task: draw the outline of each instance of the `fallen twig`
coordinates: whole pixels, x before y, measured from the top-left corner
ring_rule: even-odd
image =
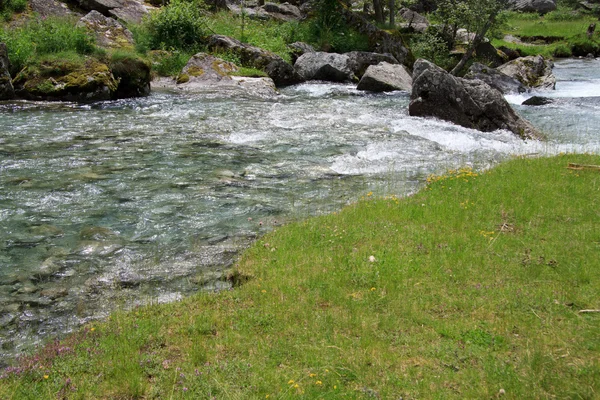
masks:
[[[572,163],[569,163],[567,168],[569,169],[576,170],[591,170],[600,171],[600,166],[598,165],[588,165]]]
[[[583,310],[579,310],[578,313],[600,313],[600,309],[585,309]]]

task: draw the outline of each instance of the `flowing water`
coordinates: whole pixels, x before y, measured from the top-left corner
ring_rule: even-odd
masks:
[[[462,166],[485,169],[515,155],[539,155],[570,151],[600,152],[600,96],[600,73],[600,62],[593,60],[574,60],[558,63],[555,72],[559,80],[556,92],[543,94],[558,98],[555,104],[539,107],[514,107],[549,135],[549,142],[524,142],[507,132],[482,133],[435,120],[408,117],[408,93],[368,94],[355,91],[354,86],[312,83],[288,87],[275,99],[236,98],[157,92],[147,98],[90,104],[13,102],[0,104],[0,353],[5,360],[50,336],[63,334],[90,320],[102,317],[116,308],[155,302],[173,301],[199,290],[222,290],[229,286],[221,277],[239,252],[260,234],[287,221],[336,210],[367,193],[406,195],[420,188],[427,175]],[[508,96],[513,103],[524,99]]]

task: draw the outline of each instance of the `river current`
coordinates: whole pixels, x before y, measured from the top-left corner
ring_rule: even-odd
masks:
[[[224,290],[229,284],[221,278],[238,253],[259,235],[287,221],[337,210],[371,191],[378,195],[408,195],[421,187],[427,175],[463,166],[485,169],[516,155],[543,155],[564,152],[600,152],[600,96],[600,60],[567,60],[556,63],[557,90],[541,94],[556,100],[553,104],[540,107],[518,106],[527,96],[506,96],[515,108],[548,136],[548,142],[523,141],[504,131],[483,133],[436,120],[408,117],[409,93],[371,94],[356,91],[354,85],[311,83],[285,88],[277,98],[263,99],[155,92],[149,97],[91,104],[14,102],[0,103],[0,364],[46,338],[61,335],[121,307],[176,300],[198,290]]]

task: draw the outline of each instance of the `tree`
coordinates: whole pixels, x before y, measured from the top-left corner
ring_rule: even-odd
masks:
[[[454,75],[459,74],[470,59],[478,45],[482,42],[489,30],[495,25],[498,14],[507,7],[507,0],[444,0],[439,3],[437,12],[443,22],[445,34],[449,37],[449,46],[453,48],[456,40],[456,34],[459,28],[464,28],[470,33],[476,35],[471,39],[469,39],[466,51],[461,59],[456,66],[449,72]]]

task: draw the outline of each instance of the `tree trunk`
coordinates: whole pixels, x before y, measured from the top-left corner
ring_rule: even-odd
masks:
[[[373,6],[375,14],[375,19],[377,23],[385,23],[383,11],[383,6],[381,2],[381,0],[373,0]]]
[[[394,28],[395,26],[395,0],[389,0],[389,6],[388,4],[390,15],[389,20],[390,24],[390,28]]]
[[[450,72],[450,74],[455,76],[459,74],[466,64],[471,58],[476,48],[481,42],[485,36],[485,35],[494,22],[497,15],[499,11],[496,11],[491,14],[486,22],[480,31],[476,35],[474,39],[470,44],[465,53],[461,59],[458,63]]]

